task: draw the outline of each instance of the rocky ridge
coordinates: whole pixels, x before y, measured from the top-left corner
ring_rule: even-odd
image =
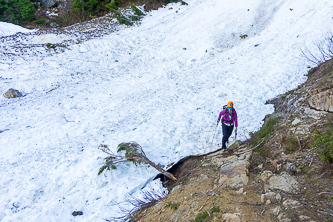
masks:
[[[218,151],[205,155],[188,158],[170,171],[178,178],[177,182],[167,180],[163,182],[170,192],[166,197],[158,201],[150,203],[131,215],[132,221],[277,221],[281,222],[298,221],[333,221],[333,171],[332,164],[327,164],[320,158],[321,148],[314,145],[314,130],[324,132],[333,121],[332,109],[333,105],[332,99],[333,59],[332,59],[309,71],[307,81],[296,89],[266,102],[274,105],[276,110],[273,114],[266,116],[264,128],[270,120],[276,120],[273,128],[260,144],[254,133],[251,139],[239,145],[235,143],[229,147],[230,153]]]

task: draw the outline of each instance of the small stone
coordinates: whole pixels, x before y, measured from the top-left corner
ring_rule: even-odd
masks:
[[[289,199],[283,202],[283,206],[287,208],[296,208],[302,205],[301,204],[301,203],[295,200]]]
[[[278,216],[281,210],[281,207],[279,206],[275,208],[272,210],[272,215],[277,216]]]
[[[244,192],[244,188],[241,188],[237,191],[235,192],[238,194],[242,194]]]
[[[276,195],[276,200],[279,201],[283,200],[282,199],[281,195],[279,194]]]
[[[83,215],[83,212],[81,211],[73,211],[72,214],[75,218],[75,216]]]
[[[311,218],[307,216],[302,215],[300,216],[299,217],[300,221],[310,221],[311,219]]]

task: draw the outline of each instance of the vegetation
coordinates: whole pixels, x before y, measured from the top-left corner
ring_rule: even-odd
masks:
[[[254,133],[251,133],[251,145],[255,145],[259,144],[262,139],[267,140],[267,136],[273,132],[274,130],[274,126],[281,118],[282,117],[277,117],[275,118],[269,119],[261,128],[260,130]]]
[[[282,140],[282,144],[283,143],[285,147],[284,149],[286,154],[291,154],[297,150],[299,149],[299,144],[297,138],[293,137],[294,136],[286,137],[288,136],[283,136]]]
[[[177,210],[179,208],[179,204],[174,203],[170,202],[167,202],[166,206],[172,208],[170,209]]]
[[[105,153],[110,155],[106,157],[102,167],[99,170],[98,175],[99,175],[105,170],[107,170],[116,169],[116,165],[126,162],[131,162],[137,166],[138,165],[143,164],[147,164],[153,167],[159,171],[164,175],[172,180],[177,180],[172,174],[164,170],[159,166],[161,165],[156,164],[148,159],[141,146],[137,143],[133,141],[134,142],[123,143],[119,144],[118,147],[117,151],[118,155],[116,155],[109,149],[107,145],[102,144],[99,146],[101,150]]]
[[[246,34],[242,35],[240,35],[240,38],[243,39],[247,38],[249,36]]]
[[[134,12],[135,15],[139,16],[143,16],[145,14],[135,6],[132,4],[131,3],[131,7]]]
[[[34,20],[35,17],[34,14],[37,8],[35,4],[38,1],[30,0],[0,0],[0,21],[8,22],[19,25],[23,25],[28,23]]]
[[[326,163],[333,163],[333,125],[331,122],[328,126],[329,128],[323,133],[317,130],[315,130],[314,137],[315,140],[314,145],[320,148],[322,148],[320,155],[321,159]]]

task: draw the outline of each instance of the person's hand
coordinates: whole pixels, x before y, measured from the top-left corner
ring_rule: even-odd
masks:
[[[219,124],[219,121],[221,120],[217,120],[217,124]]]
[[[237,131],[238,127],[235,127],[235,132],[237,135]]]

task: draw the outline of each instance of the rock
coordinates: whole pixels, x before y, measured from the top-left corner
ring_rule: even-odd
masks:
[[[226,214],[222,214],[222,220],[225,222],[241,222],[240,214],[236,213],[237,214],[232,214],[228,213]]]
[[[323,87],[323,89],[318,89],[313,91],[309,93],[311,96],[308,100],[309,106],[317,110],[333,112],[333,89],[326,89],[326,91]]]
[[[278,221],[281,222],[291,222],[291,219],[287,218],[286,217],[283,213],[278,216]]]
[[[297,118],[296,117],[292,123],[292,125],[295,125],[301,122],[301,120]]]
[[[311,219],[311,218],[307,216],[302,215],[300,216],[299,217],[300,221],[310,221]]]
[[[58,23],[52,22],[50,24],[51,27],[56,28],[60,25],[56,24]]]
[[[243,194],[244,192],[244,188],[241,188],[237,191],[235,192],[238,194]]]
[[[11,88],[4,94],[2,95],[7,98],[12,98],[21,97],[23,96],[22,93],[21,93],[17,90]]]
[[[293,177],[288,174],[284,172],[279,175],[274,175],[269,179],[268,184],[265,184],[265,190],[267,191],[270,189],[274,190],[275,189],[279,189],[288,192],[292,192],[296,190],[298,190],[298,183]]]
[[[52,0],[42,0],[42,2],[45,7],[49,8],[55,5],[55,2]]]
[[[279,206],[275,208],[272,210],[272,215],[277,217],[279,214],[281,210],[281,207]]]
[[[296,208],[301,206],[301,203],[297,201],[292,199],[289,199],[283,202],[283,206],[287,208]]]
[[[173,189],[172,189],[170,193],[172,193],[177,190],[182,186],[180,185],[175,186]]]
[[[261,165],[258,165],[258,169],[261,170],[263,169],[263,164],[259,164]]]
[[[221,167],[220,177],[219,182],[220,186],[222,183],[223,187],[237,188],[240,188],[248,184],[249,179],[247,175],[249,165],[250,165],[248,161],[244,160],[238,160],[234,155],[232,160],[226,164],[223,164]]]
[[[79,215],[83,215],[83,212],[81,211],[73,211],[72,214],[74,217]]]
[[[266,182],[272,177],[273,173],[270,171],[264,171],[260,176],[261,180],[265,182]]]
[[[276,199],[278,202],[282,200],[282,198],[280,194],[277,194],[276,197]]]
[[[228,147],[229,150],[232,150],[239,147],[241,141],[239,140],[235,140],[237,141],[231,141]]]
[[[277,194],[273,192],[268,192],[266,193],[261,195],[261,201],[262,203],[271,204],[271,203],[274,204],[281,200],[281,195],[279,194]]]

